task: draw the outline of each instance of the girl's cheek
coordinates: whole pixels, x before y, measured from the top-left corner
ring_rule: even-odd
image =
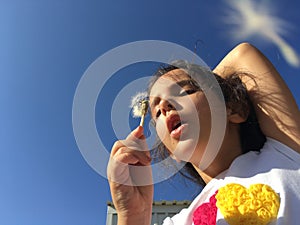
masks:
[[[167,132],[168,134],[167,129],[165,125],[162,120],[158,119],[156,122],[156,131],[158,136],[163,143],[166,138]]]

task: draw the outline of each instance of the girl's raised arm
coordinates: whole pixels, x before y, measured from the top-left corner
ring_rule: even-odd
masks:
[[[282,78],[270,61],[257,49],[249,43],[242,43],[237,46],[227,54],[214,70],[214,72],[224,77],[228,76],[235,73],[241,74],[241,79],[245,84],[250,95],[251,100],[253,104],[262,130],[265,135],[281,142],[300,153],[300,112],[296,102],[291,92]]]

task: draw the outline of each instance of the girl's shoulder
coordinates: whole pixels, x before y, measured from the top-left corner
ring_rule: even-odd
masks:
[[[290,170],[298,169],[300,172],[300,154],[292,149],[288,146],[272,138],[268,137],[264,145],[260,151],[251,151],[240,156],[235,159],[231,165],[222,178],[229,177],[244,177],[246,178],[255,176],[258,174],[264,173],[267,171],[271,171],[275,168],[277,168],[276,172],[277,171],[281,171],[287,172]]]

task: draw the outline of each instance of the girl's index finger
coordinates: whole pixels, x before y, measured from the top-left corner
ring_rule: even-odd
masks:
[[[143,140],[144,138],[145,140],[144,131],[144,130],[142,126],[139,126],[129,134],[126,139],[127,140],[137,141],[137,139]]]

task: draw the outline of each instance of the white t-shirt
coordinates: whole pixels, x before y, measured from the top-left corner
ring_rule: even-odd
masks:
[[[163,225],[194,225],[193,220],[193,216],[194,212],[200,205],[209,203],[212,196],[218,191],[218,193],[225,193],[223,187],[229,187],[231,183],[235,187],[244,186],[245,190],[242,190],[250,195],[254,195],[246,191],[252,185],[255,187],[261,187],[262,183],[267,185],[275,192],[271,196],[266,198],[274,198],[274,195],[278,197],[278,205],[276,206],[276,200],[273,199],[272,211],[276,211],[275,217],[268,222],[263,224],[291,225],[300,224],[300,154],[291,149],[285,145],[271,138],[267,138],[267,140],[260,152],[249,152],[238,157],[231,165],[229,169],[223,172],[218,176],[210,181],[187,209],[183,209],[180,213],[171,218],[165,218]],[[234,224],[235,217],[241,217],[241,214],[235,214],[227,210],[233,210],[228,208],[221,208],[224,206],[219,206],[217,199],[216,220],[216,224]],[[219,200],[220,204],[231,204],[229,194],[224,194],[226,202]],[[257,194],[258,198],[265,198],[263,196],[269,195],[263,192]],[[268,207],[266,201],[262,200],[261,207]],[[238,202],[236,207],[243,207]],[[268,216],[261,211],[264,218]],[[234,193],[231,196],[238,196],[238,193]],[[227,215],[226,220],[223,214]],[[255,213],[250,215],[256,216]]]

